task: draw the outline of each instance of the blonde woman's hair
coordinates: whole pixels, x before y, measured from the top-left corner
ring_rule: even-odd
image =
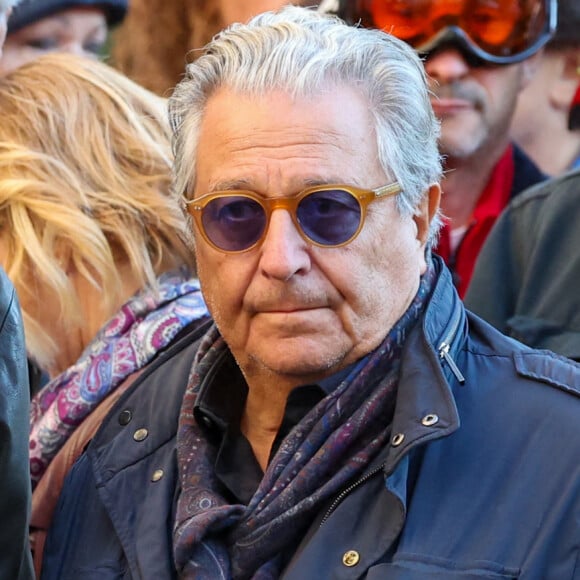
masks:
[[[44,56],[0,79],[0,244],[2,263],[20,295],[34,298],[34,286],[52,290],[60,306],[62,319],[71,332],[82,327],[83,323],[78,296],[66,273],[73,268],[102,292],[105,311],[111,314],[126,300],[119,277],[119,265],[128,266],[136,281],[154,287],[157,275],[168,269],[185,264],[194,269],[192,253],[188,247],[185,218],[176,198],[171,193],[171,149],[165,102],[105,64],[67,54]],[[23,307],[28,351],[45,369],[58,350],[49,333]]]

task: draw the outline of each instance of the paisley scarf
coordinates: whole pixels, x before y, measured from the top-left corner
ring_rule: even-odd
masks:
[[[204,338],[196,357],[182,406],[177,439],[177,449],[181,491],[178,498],[174,535],[174,559],[180,578],[201,580],[230,579],[272,579],[278,577],[284,564],[283,557],[291,555],[305,531],[326,502],[360,475],[389,440],[398,380],[401,351],[408,333],[420,316],[436,276],[432,266],[422,278],[419,290],[411,305],[378,348],[360,363],[339,386],[312,409],[285,439],[272,459],[257,490],[248,505],[229,504],[219,492],[220,486],[213,473],[217,449],[205,436],[192,415],[200,385],[228,346],[214,326]]]
[[[145,366],[163,349],[170,344],[179,332],[193,321],[209,316],[201,294],[198,280],[191,277],[187,268],[160,275],[157,289],[146,288],[130,299],[101,329],[75,364],[49,382],[31,401],[30,462],[32,484],[34,488],[45,471],[48,465],[76,428],[99,403],[130,375]]]

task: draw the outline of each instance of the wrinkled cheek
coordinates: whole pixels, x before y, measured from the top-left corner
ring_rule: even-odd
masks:
[[[243,305],[244,288],[239,279],[228,264],[214,261],[206,261],[202,259],[198,267],[198,271],[203,295],[211,315],[225,340],[234,348],[244,341],[244,336],[247,332],[247,315],[244,310]]]
[[[416,257],[408,255],[408,260],[392,260],[388,264],[384,263],[366,278],[364,290],[360,290],[357,305],[360,328],[358,333],[370,339],[375,343],[385,337],[407,309],[416,293],[419,283],[421,264]],[[360,299],[365,295],[367,299]],[[411,268],[410,264],[415,264]]]
[[[213,318],[218,322],[224,315],[224,310],[221,304],[227,303],[228,293],[232,288],[221,278],[219,266],[210,260],[202,249],[198,249],[196,252],[197,268],[203,296]]]

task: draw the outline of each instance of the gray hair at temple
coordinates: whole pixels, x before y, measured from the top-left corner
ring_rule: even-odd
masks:
[[[307,8],[287,6],[278,11],[264,13],[243,24],[234,24],[217,35],[206,47],[203,55],[187,67],[185,77],[177,86],[169,102],[169,113],[174,135],[174,185],[176,191],[190,197],[196,181],[195,163],[200,127],[207,101],[215,91],[224,86],[241,94],[258,96],[281,89],[298,98],[319,95],[322,100],[330,85],[356,86],[367,99],[374,122],[380,162],[388,178],[396,179],[404,190],[397,198],[401,215],[413,215],[431,184],[439,182],[442,174],[441,160],[437,145],[439,124],[431,108],[427,80],[421,60],[407,44],[382,31],[349,26],[337,17],[319,13]],[[434,239],[440,226],[438,217],[431,223],[430,242]]]
[[[0,0],[0,14],[4,14],[4,13],[8,12],[9,9],[13,8],[18,4],[19,0]]]

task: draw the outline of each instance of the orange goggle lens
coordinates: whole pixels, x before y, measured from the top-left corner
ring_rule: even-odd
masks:
[[[450,43],[459,42],[485,61],[506,64],[523,60],[541,48],[553,33],[556,23],[556,0],[358,0],[354,1],[342,0],[339,16],[352,23],[360,21],[363,26],[383,29],[408,43],[420,52],[427,53],[432,51],[444,42]]]

